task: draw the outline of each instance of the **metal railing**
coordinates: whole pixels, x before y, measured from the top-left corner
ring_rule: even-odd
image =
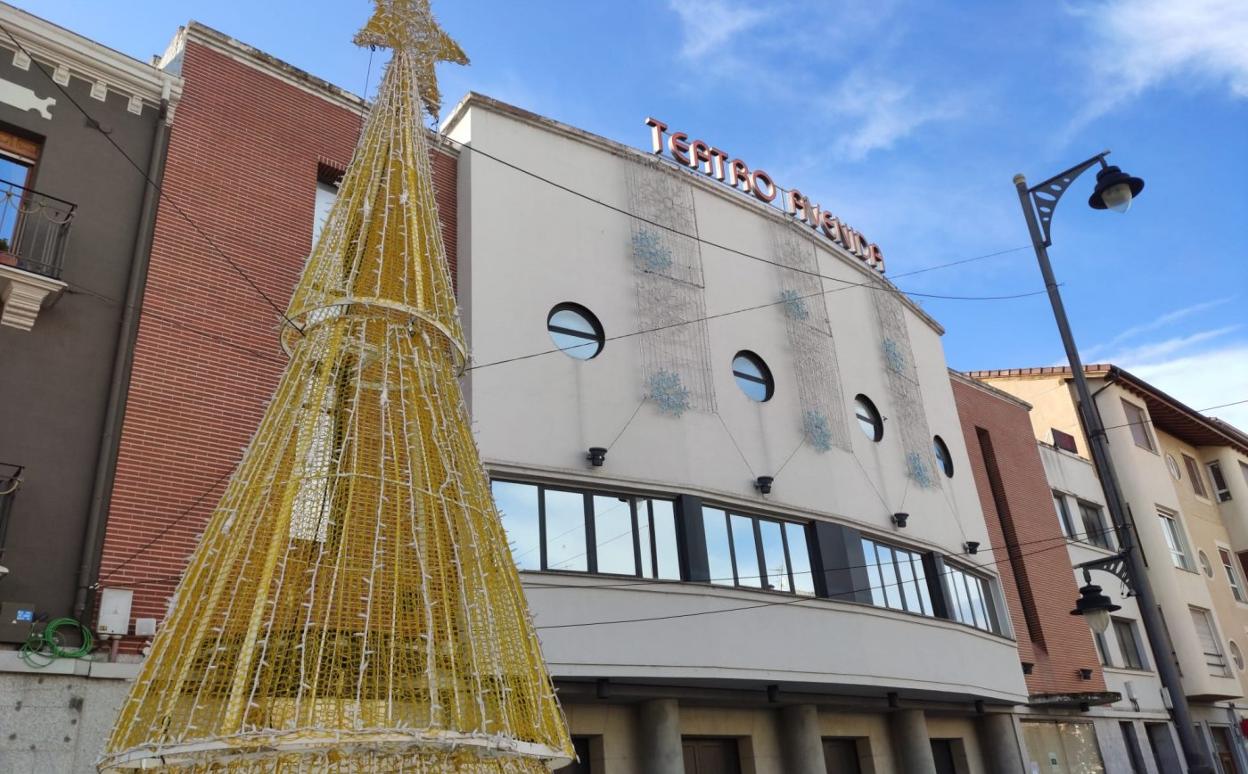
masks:
[[[0,265],[6,265],[59,280],[62,270],[65,248],[76,205],[63,200],[8,181],[0,180]]]

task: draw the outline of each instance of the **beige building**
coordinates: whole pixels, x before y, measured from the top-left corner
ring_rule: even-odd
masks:
[[[1248,585],[1244,582],[1248,556],[1248,436],[1226,424],[1204,416],[1129,373],[1110,364],[1086,367],[1097,406],[1106,427],[1115,468],[1136,528],[1196,722],[1212,756],[1224,774],[1240,774],[1248,769],[1239,723],[1248,709],[1244,650],[1248,645]],[[1080,487],[1088,491],[1087,477],[1068,456],[1088,458],[1087,442],[1077,418],[1073,385],[1067,368],[1037,368],[976,372],[974,376],[1029,402],[1035,437],[1054,448],[1044,455],[1053,488],[1077,502]],[[1107,681],[1124,659],[1119,643],[1109,638]],[[1151,677],[1143,690],[1133,682],[1131,692],[1154,708]],[[1116,580],[1098,572],[1100,585],[1115,591]],[[1134,619],[1131,606],[1121,602],[1123,619]]]

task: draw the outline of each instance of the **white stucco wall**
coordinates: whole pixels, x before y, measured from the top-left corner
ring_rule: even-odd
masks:
[[[825,296],[836,346],[853,454],[835,448],[823,454],[803,445],[793,363],[782,312],[775,307],[714,319],[707,326],[718,415],[692,411],[675,420],[644,404],[638,336],[608,341],[601,355],[584,363],[558,352],[496,365],[490,363],[553,349],[544,326],[549,310],[560,301],[580,303],[597,315],[609,337],[638,331],[629,217],[467,150],[460,155],[460,290],[475,364],[467,382],[477,438],[487,467],[662,493],[691,493],[752,513],[834,520],[915,548],[961,555],[964,541],[989,542],[971,475],[937,328],[911,307],[904,312],[930,432],[943,437],[954,459],[956,476],[926,490],[909,481],[881,355],[871,289],[853,288]],[[926,680],[996,697],[1021,697],[1026,693],[1011,641],[956,625],[822,601],[697,618],[689,625],[589,627],[541,635],[556,674],[596,673],[669,664],[674,674],[693,676],[709,666],[744,674],[791,671],[834,682],[852,673],[870,682]],[[613,206],[628,209],[627,169],[637,157],[576,131],[525,119],[470,101],[453,120],[450,137]],[[729,590],[536,592],[539,581],[528,578],[537,624],[657,614],[754,594]],[[770,256],[772,225],[784,216],[695,173],[690,175],[700,236],[757,256]],[[776,302],[780,291],[778,268],[703,244],[702,254],[707,314]],[[765,360],[776,380],[775,396],[766,403],[751,402],[735,385],[729,364],[738,350],[752,350]],[[858,262],[818,239],[819,273],[857,284],[870,276]],[[866,393],[889,420],[881,443],[871,442],[852,420],[852,399]],[[611,448],[605,467],[590,470],[585,461],[586,447],[610,444],[636,411],[636,417]],[[751,484],[756,475],[776,475],[772,496],[760,497]],[[895,529],[888,517],[901,509],[912,514],[907,529]],[[965,558],[995,576],[990,553]],[[688,650],[710,649],[704,664],[693,664]]]

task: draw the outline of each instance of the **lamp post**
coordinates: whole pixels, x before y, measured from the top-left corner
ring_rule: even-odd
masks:
[[[1059,199],[1082,173],[1099,164],[1096,187],[1089,201],[1090,207],[1125,212],[1143,189],[1143,182],[1104,161],[1110,151],[1105,151],[1031,188],[1021,174],[1013,177],[1068,360],[1077,394],[1079,415],[1085,429],[1094,466],[1107,501],[1107,506],[1122,548],[1116,556],[1083,564],[1086,582],[1074,614],[1085,615],[1092,626],[1108,625],[1108,614],[1115,607],[1091,582],[1089,569],[1105,569],[1123,581],[1135,595],[1160,678],[1170,698],[1171,713],[1190,774],[1212,774],[1211,762],[1196,735],[1187,700],[1172,653],[1170,639],[1164,626],[1111,461],[1105,429],[1092,398],[1046,250],[1051,244],[1051,220]]]

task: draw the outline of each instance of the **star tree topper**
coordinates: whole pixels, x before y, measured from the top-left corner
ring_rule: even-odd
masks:
[[[435,64],[442,61],[465,65],[470,61],[457,43],[441,29],[434,18],[428,0],[375,0],[375,11],[369,21],[354,37],[355,44],[361,46],[379,46],[391,48],[397,53],[404,53],[414,58],[421,98],[425,108],[435,119],[438,115],[440,106],[440,93],[436,81]]]

